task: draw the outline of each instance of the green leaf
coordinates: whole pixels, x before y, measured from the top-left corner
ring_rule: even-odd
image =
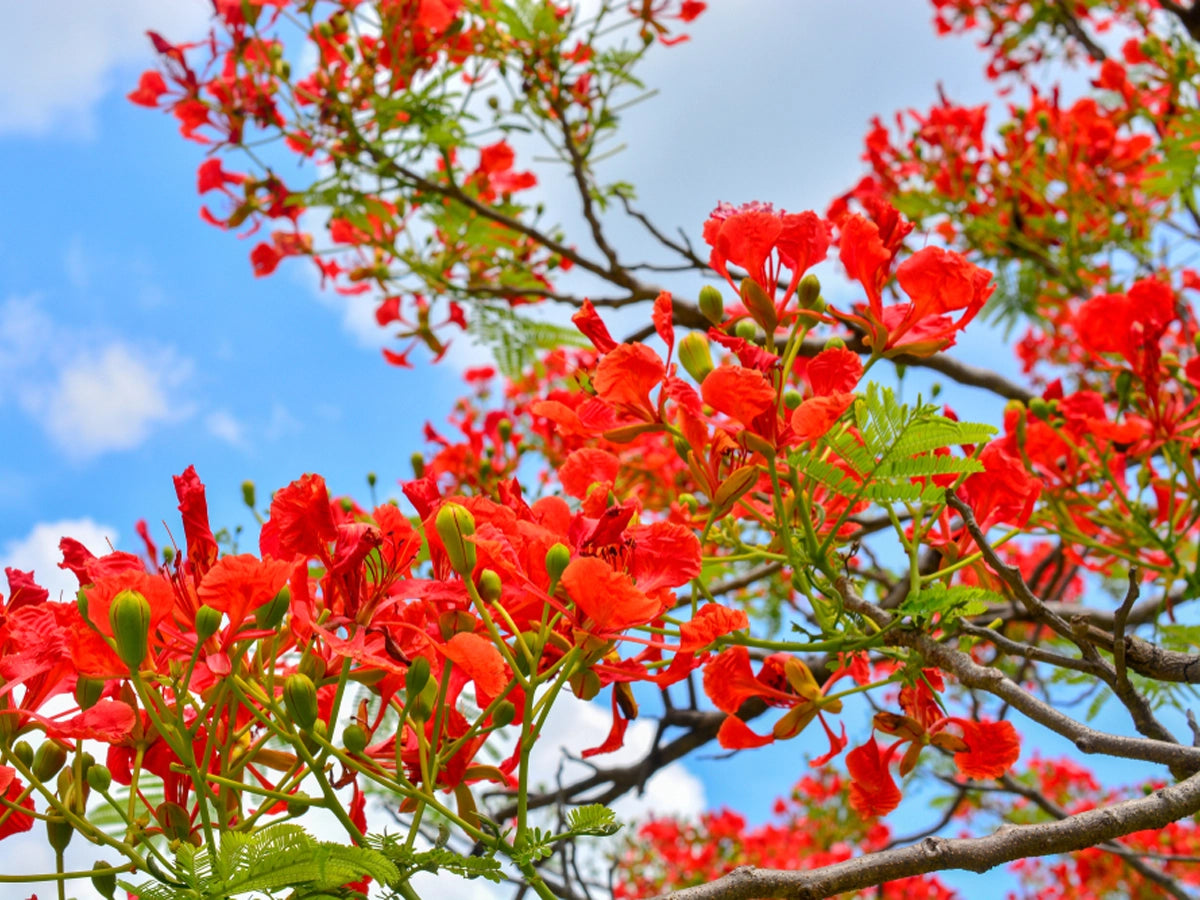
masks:
[[[187,844],[181,845],[176,854],[176,866],[184,887],[175,887],[153,882],[122,886],[146,900],[220,900],[253,892],[269,894],[291,888],[300,896],[308,896],[312,892],[326,892],[369,877],[381,883],[390,883],[399,880],[398,868],[386,857],[375,849],[317,841],[296,824],[278,823],[251,833],[224,831],[217,847],[194,848]]]
[[[1004,603],[1004,598],[996,592],[976,586],[963,585],[947,586],[939,582],[922,587],[916,594],[910,594],[897,610],[902,615],[926,621],[938,614],[943,625],[959,617],[983,614],[990,605]]]
[[[574,835],[606,836],[614,834],[622,827],[616,820],[615,812],[601,804],[590,804],[572,809],[568,817],[567,824],[570,833]]]
[[[482,878],[498,883],[503,881],[504,877],[500,861],[492,856],[464,856],[444,847],[435,847],[428,850],[418,851],[405,845],[404,840],[394,835],[367,835],[367,844],[379,852],[395,865],[400,875],[399,880],[405,881],[418,872],[447,872],[467,879]]]

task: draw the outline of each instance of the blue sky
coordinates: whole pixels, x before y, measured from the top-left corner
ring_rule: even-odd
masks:
[[[459,391],[459,369],[479,353],[457,352],[449,365],[401,372],[382,363],[379,336],[361,327],[369,302],[322,295],[307,271],[287,263],[270,279],[254,279],[247,258],[250,244],[200,222],[194,180],[202,149],[179,138],[172,120],[123,99],[152,59],[143,31],[153,27],[175,41],[202,35],[208,6],[199,0],[51,0],[16,5],[0,38],[0,170],[5,171],[5,215],[0,222],[0,562],[30,570],[55,591],[73,587],[55,567],[57,539],[67,533],[102,553],[106,542],[135,551],[134,522],[145,517],[161,544],[164,521],[181,540],[171,477],[193,463],[206,483],[213,526],[252,525],[240,499],[243,479],[256,481],[261,496],[310,470],[324,474],[334,491],[367,499],[365,473],[377,472],[382,496],[396,495],[427,419],[440,424]],[[644,74],[660,96],[629,111],[624,132],[630,148],[610,163],[610,176],[637,184],[642,207],[669,228],[682,224],[698,242],[700,225],[716,202],[762,199],[793,211],[824,206],[859,177],[861,144],[870,115],[932,104],[940,81],[954,98],[978,103],[989,94],[980,74],[985,61],[966,41],[934,38],[927,0],[761,0],[717,3],[692,29],[692,42],[658,52]],[[774,795],[801,773],[795,744],[721,764],[694,763],[695,777],[678,769],[648,802],[657,809],[731,804],[763,819]],[[979,327],[965,338],[959,352],[977,363],[1012,367],[994,335]],[[948,395],[962,415],[995,422],[999,404],[970,391]],[[571,223],[570,199],[559,173],[548,172],[540,190],[551,212]],[[635,233],[618,224],[614,233],[636,257]]]

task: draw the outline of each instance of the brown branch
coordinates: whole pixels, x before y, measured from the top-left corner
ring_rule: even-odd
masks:
[[[757,898],[786,898],[790,900],[813,900],[882,884],[899,879],[953,868],[982,873],[1009,861],[1086,849],[1136,831],[1160,828],[1200,811],[1200,773],[1175,785],[1161,789],[1148,796],[1084,812],[1055,822],[1026,825],[1007,825],[984,837],[956,839],[929,838],[911,847],[882,851],[821,868],[798,871],[768,870],[744,866],[713,882],[662,895],[658,900],[753,900]]]
[[[1120,857],[1132,868],[1145,878],[1157,884],[1178,900],[1193,900],[1190,894],[1186,892],[1178,882],[1161,869],[1146,862],[1137,851],[1123,845],[1117,841],[1109,841],[1096,845],[1101,849]],[[1055,803],[1039,791],[1021,784],[1006,773],[1000,780],[1006,790],[1028,799],[1057,820],[1067,820],[1071,815],[1067,810]]]
[[[1181,776],[1200,771],[1200,750],[1161,739],[1127,737],[1097,730],[1077,721],[1027,692],[997,668],[978,664],[967,654],[941,643],[922,631],[892,627],[884,637],[886,643],[915,650],[931,664],[954,675],[964,687],[979,689],[998,697],[1026,716],[1071,741],[1081,753],[1100,754],[1163,764]],[[892,623],[893,615],[862,599],[845,578],[839,578],[836,586],[847,610],[867,618],[881,628],[886,628]]]
[[[927,369],[937,372],[962,385],[981,388],[1004,398],[1027,402],[1036,396],[1033,391],[1015,383],[995,372],[963,362],[944,353],[939,353],[926,357],[900,355],[889,358],[893,364]],[[825,340],[808,337],[802,344],[800,354],[807,357],[814,356],[825,348]],[[845,340],[847,348],[861,354],[870,354],[870,349],[862,341],[861,336]]]

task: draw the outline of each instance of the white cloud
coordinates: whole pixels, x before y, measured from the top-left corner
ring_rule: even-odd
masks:
[[[84,459],[109,451],[130,449],[142,443],[156,426],[182,418],[188,414],[171,403],[170,392],[190,373],[190,364],[176,358],[172,352],[139,352],[123,343],[113,342],[96,352],[87,353],[58,370],[56,383],[48,389],[35,385],[28,386],[22,391],[21,402],[26,411],[36,416],[51,439],[68,457]]]
[[[73,596],[78,588],[77,580],[69,571],[58,568],[58,563],[63,559],[58,544],[63,537],[75,538],[96,556],[107,553],[117,545],[118,533],[113,527],[99,523],[89,518],[38,523],[24,537],[8,541],[0,549],[0,571],[7,567],[33,572],[37,583],[49,591],[51,599]]]
[[[246,445],[246,438],[244,426],[229,411],[221,409],[210,413],[205,420],[205,426],[210,434],[236,448],[244,449]]]
[[[142,443],[157,426],[186,419],[192,411],[170,395],[191,376],[191,362],[169,348],[91,332],[55,321],[44,311],[37,297],[13,296],[0,303],[0,404],[15,399],[69,458],[83,460],[109,451],[130,449]],[[76,242],[67,252],[68,259],[82,251]]]
[[[121,0],[112,3],[93,0],[52,0],[48,3],[23,2],[5,5],[5,26],[0,32],[0,133],[42,135],[52,131],[87,136],[95,130],[95,105],[114,88],[126,92],[136,87],[136,67],[152,65],[154,55],[145,34],[147,29],[157,30],[176,43],[200,36],[212,9],[207,0]]]

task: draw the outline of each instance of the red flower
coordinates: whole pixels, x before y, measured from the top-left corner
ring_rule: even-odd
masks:
[[[737,420],[748,429],[757,417],[777,403],[777,392],[764,375],[756,370],[735,366],[722,365],[713,370],[705,379],[700,388],[704,401],[718,411]]]
[[[182,517],[187,547],[187,559],[198,575],[202,575],[217,559],[219,549],[210,527],[207,508],[205,489],[193,466],[189,466],[182,474],[173,478]]]
[[[1020,754],[1020,740],[1015,728],[1010,721],[989,722],[985,721],[957,720],[963,731],[963,738],[969,749],[955,754],[955,762],[962,774],[969,778],[987,780],[1002,777],[1017,761]]]
[[[850,751],[846,757],[847,769],[852,779],[850,790],[850,803],[853,809],[865,818],[873,818],[887,814],[897,808],[901,800],[901,794],[887,768],[891,754],[881,755],[879,746],[873,737],[869,742]]]
[[[142,73],[137,89],[127,94],[127,99],[136,104],[152,108],[157,107],[159,98],[168,90],[164,80],[156,70],[149,70]]]
[[[26,794],[23,783],[16,777],[16,770],[0,764],[0,789],[5,800],[33,813],[36,809],[32,797]],[[7,807],[0,814],[0,840],[13,834],[31,830],[34,822],[33,816],[24,814]]]

